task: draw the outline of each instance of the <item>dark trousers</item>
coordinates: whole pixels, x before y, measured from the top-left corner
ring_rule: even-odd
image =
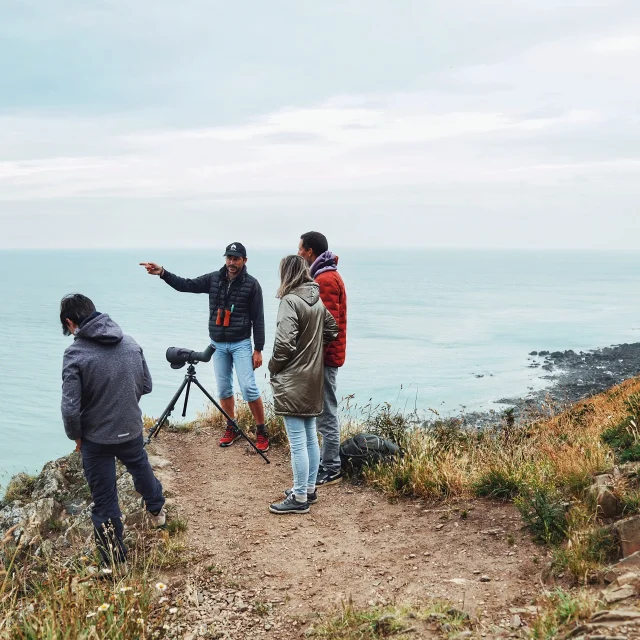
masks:
[[[123,539],[123,530],[122,515],[118,502],[116,482],[116,458],[121,461],[132,476],[135,489],[142,496],[148,511],[156,513],[162,509],[165,501],[162,491],[162,486],[154,474],[143,446],[143,436],[129,441],[111,445],[100,444],[83,439],[81,449],[84,474],[90,488],[94,505],[92,509],[92,518],[96,543],[103,559],[106,564],[125,561],[127,551]]]

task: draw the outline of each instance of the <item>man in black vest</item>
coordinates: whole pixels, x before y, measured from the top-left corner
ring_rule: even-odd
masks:
[[[157,275],[178,292],[208,293],[210,310],[209,329],[211,343],[215,348],[213,360],[221,406],[230,417],[235,418],[235,407],[232,378],[234,366],[244,400],[248,403],[256,423],[257,441],[255,446],[262,451],[269,450],[269,442],[264,423],[264,406],[256,383],[254,370],[262,365],[262,351],[265,343],[263,298],[260,284],[246,270],[247,256],[245,246],[237,241],[227,246],[224,254],[226,263],[221,269],[194,279],[186,279],[171,273],[156,263],[140,263],[152,275]],[[240,435],[229,421],[226,430],[220,441],[220,447],[230,446]],[[253,352],[251,344],[252,327],[254,342]]]

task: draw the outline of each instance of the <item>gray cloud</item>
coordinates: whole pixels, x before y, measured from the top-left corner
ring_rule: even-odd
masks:
[[[436,4],[352,0],[314,5],[280,1],[268,4],[197,1],[126,4],[121,0],[95,6],[70,0],[45,15],[32,0],[9,7],[0,28],[0,247],[147,244],[207,244],[208,236],[192,232],[213,215],[224,215],[225,225],[251,226],[257,240],[274,245],[293,222],[322,219],[330,228],[341,229],[344,243],[407,243],[437,246],[635,246],[635,210],[640,181],[640,85],[632,81],[640,64],[640,4],[621,0],[458,1]],[[576,220],[586,218],[590,224],[576,230]],[[175,218],[186,223],[175,232]],[[131,233],[115,231],[125,224]]]

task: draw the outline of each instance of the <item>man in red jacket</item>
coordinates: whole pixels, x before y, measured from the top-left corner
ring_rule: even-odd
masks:
[[[338,326],[338,338],[330,343],[325,353],[324,365],[324,405],[323,412],[317,419],[317,428],[323,438],[319,473],[316,482],[317,487],[341,482],[342,478],[341,464],[339,452],[340,444],[340,427],[338,417],[338,406],[336,390],[338,368],[344,364],[346,353],[347,297],[344,283],[337,270],[338,257],[328,250],[328,242],[325,236],[319,232],[311,231],[302,235],[299,243],[298,254],[306,260],[310,267],[311,275],[320,287],[320,296],[326,308],[331,312]]]

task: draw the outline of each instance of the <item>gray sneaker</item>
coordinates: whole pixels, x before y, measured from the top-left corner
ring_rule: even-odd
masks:
[[[304,503],[298,502],[293,494],[290,494],[283,502],[271,504],[269,508],[270,512],[277,514],[305,514],[309,512],[309,502],[305,501]]]
[[[161,509],[160,511],[155,514],[149,511],[147,512],[151,526],[157,529],[165,528],[166,524],[166,513],[165,509]]]
[[[307,502],[310,504],[316,503],[318,499],[317,492],[315,491],[312,493],[307,492]],[[284,495],[288,497],[289,496],[293,494],[293,490],[292,489],[288,489],[284,491]]]

